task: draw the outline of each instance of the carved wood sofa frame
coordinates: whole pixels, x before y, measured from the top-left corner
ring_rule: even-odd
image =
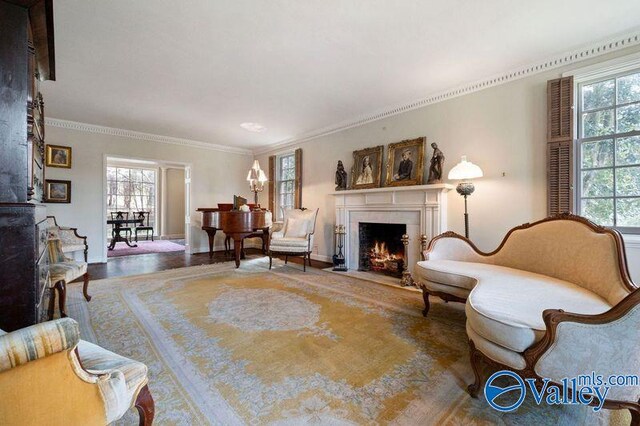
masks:
[[[513,232],[523,229],[527,229],[542,223],[559,220],[570,220],[582,223],[588,226],[593,232],[601,234],[609,234],[614,238],[617,254],[618,266],[622,281],[631,293],[608,311],[595,315],[587,315],[566,312],[560,309],[546,309],[542,314],[546,329],[545,333],[541,340],[531,346],[521,353],[525,361],[525,368],[519,370],[502,363],[493,360],[476,348],[473,341],[469,338],[470,352],[470,358],[475,378],[474,383],[468,386],[468,391],[471,396],[476,398],[484,382],[481,372],[481,362],[496,368],[509,370],[514,372],[523,378],[535,379],[538,384],[544,379],[536,373],[536,366],[543,355],[555,345],[558,327],[562,322],[568,322],[593,325],[610,323],[622,318],[634,308],[640,304],[640,289],[633,283],[628,270],[625,247],[621,234],[616,230],[603,227],[596,224],[583,217],[567,213],[562,213],[536,222],[523,224],[512,229],[506,235],[497,249],[489,253],[481,252],[469,239],[453,232],[447,232],[433,238],[425,249],[423,241],[423,260],[428,260],[429,252],[433,249],[435,241],[442,238],[458,238],[466,242],[477,253],[483,256],[491,256],[499,252],[506,243]],[[628,409],[632,415],[631,426],[640,426],[640,400],[635,402],[614,400],[604,400],[603,407],[609,409]],[[422,312],[426,316],[429,310],[429,295],[439,296],[446,301],[455,301],[464,303],[467,299],[440,292],[429,291],[421,284],[426,309]],[[601,401],[593,400],[592,405],[597,405]]]

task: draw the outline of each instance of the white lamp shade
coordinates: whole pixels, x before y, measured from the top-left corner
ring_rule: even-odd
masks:
[[[261,170],[258,160],[254,160],[253,166],[251,168],[247,176],[247,181],[252,181],[265,182],[269,180],[263,170]]]
[[[465,180],[478,178],[483,176],[483,173],[480,167],[476,165],[471,162],[467,161],[466,156],[461,156],[461,162],[459,163],[451,169],[448,175],[448,179],[453,180]]]

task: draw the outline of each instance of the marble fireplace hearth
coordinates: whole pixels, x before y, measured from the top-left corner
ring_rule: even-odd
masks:
[[[413,274],[414,265],[420,260],[420,239],[423,234],[429,239],[447,230],[447,192],[455,187],[449,184],[426,185],[337,191],[331,194],[335,198],[336,225],[344,225],[346,233],[344,252],[349,271],[359,277],[385,283],[400,283],[398,278],[385,277],[378,273],[358,271],[360,255],[360,242],[359,229],[360,223],[402,224],[406,226],[406,232],[410,239],[405,256],[409,270]]]

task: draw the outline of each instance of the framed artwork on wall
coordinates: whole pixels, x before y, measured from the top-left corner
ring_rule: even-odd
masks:
[[[45,179],[45,202],[50,203],[71,203],[71,181],[65,180],[61,180]]]
[[[380,187],[381,179],[382,159],[384,146],[379,146],[353,151],[352,183],[351,189],[358,189],[375,188]]]
[[[418,185],[422,184],[423,179],[424,161],[424,151],[426,143],[426,137],[417,138],[389,144],[385,186],[395,186]]]
[[[63,146],[52,145],[46,144],[46,166],[48,167],[71,168],[72,162],[72,148]]]

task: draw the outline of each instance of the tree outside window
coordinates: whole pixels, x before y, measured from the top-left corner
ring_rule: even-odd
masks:
[[[601,225],[616,227],[626,232],[640,232],[640,71],[636,71],[596,81],[579,84],[578,121],[578,151],[577,160],[580,214]]]

